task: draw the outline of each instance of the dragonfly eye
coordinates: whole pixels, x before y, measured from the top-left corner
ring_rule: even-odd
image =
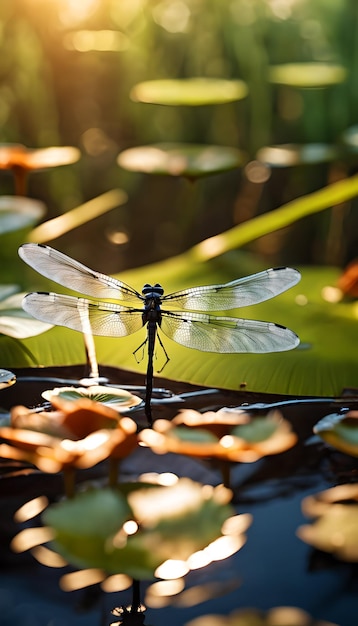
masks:
[[[159,297],[163,295],[164,294],[164,290],[160,284],[157,283],[153,286],[149,284],[145,284],[142,290],[142,294],[145,296],[149,294],[152,294]]]
[[[158,295],[162,295],[164,294],[164,290],[162,286],[160,284],[156,283],[154,286],[154,290]]]

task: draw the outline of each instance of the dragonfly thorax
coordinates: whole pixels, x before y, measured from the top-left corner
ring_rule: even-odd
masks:
[[[149,284],[145,284],[142,290],[142,295],[147,299],[153,299],[151,298],[157,299],[162,297],[164,293],[164,289],[163,288],[160,284],[156,283],[154,286]]]

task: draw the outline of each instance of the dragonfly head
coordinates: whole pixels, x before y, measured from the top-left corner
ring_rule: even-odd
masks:
[[[145,284],[142,290],[142,295],[146,297],[150,296],[153,297],[159,297],[159,299],[162,295],[163,297],[164,291],[163,287],[159,284],[157,282],[154,286],[149,284]]]

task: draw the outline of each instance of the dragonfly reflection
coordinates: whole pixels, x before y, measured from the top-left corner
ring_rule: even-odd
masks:
[[[193,287],[165,295],[161,284],[144,285],[141,293],[119,280],[93,270],[48,246],[37,244],[23,244],[19,250],[20,257],[33,268],[46,277],[70,289],[96,298],[96,300],[53,293],[28,293],[23,300],[23,308],[37,319],[95,335],[121,337],[131,334],[146,326],[148,335],[134,353],[147,344],[148,359],[146,381],[145,411],[148,421],[152,423],[151,404],[153,377],[153,362],[156,337],[165,352],[166,364],[169,359],[158,333],[158,328],[168,337],[184,346],[206,352],[227,353],[264,353],[291,350],[299,344],[299,339],[294,332],[278,324],[205,313],[200,311],[223,311],[258,303],[274,297],[296,284],[300,279],[299,272],[289,267],[270,269],[223,284]],[[132,306],[110,302],[103,300],[116,300],[122,302],[131,302]],[[171,306],[180,310],[172,311]]]

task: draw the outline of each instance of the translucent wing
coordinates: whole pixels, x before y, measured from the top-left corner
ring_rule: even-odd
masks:
[[[273,323],[196,313],[192,312],[182,313],[162,312],[161,330],[169,337],[181,345],[206,352],[227,353],[261,353],[285,351],[295,348],[299,343],[299,339],[295,333],[284,327]]]
[[[22,305],[24,309],[35,318],[85,333],[104,336],[121,337],[134,333],[142,327],[142,309],[133,309],[116,304],[101,302],[96,302],[86,299],[52,293],[29,293],[24,297]]]
[[[138,298],[142,300],[142,296],[134,289],[120,281],[101,273],[96,272],[88,268],[84,265],[48,246],[40,244],[34,244],[28,243],[22,245],[19,249],[19,256],[30,266],[44,276],[59,284],[78,292],[95,297],[128,301],[129,300],[134,301]]]
[[[196,287],[176,292],[163,297],[163,302],[169,303],[175,307],[194,310],[213,311],[227,310],[254,304],[267,300],[283,292],[298,283],[300,279],[300,272],[291,268],[284,267],[282,268],[269,269],[253,275],[235,280],[225,284]]]

